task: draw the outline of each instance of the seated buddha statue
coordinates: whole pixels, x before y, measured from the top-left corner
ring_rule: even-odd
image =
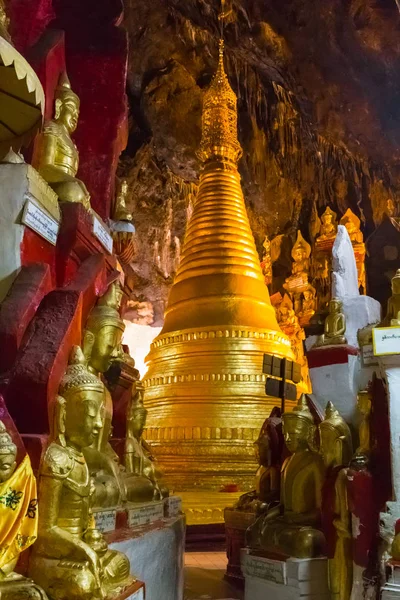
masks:
[[[17,467],[17,446],[13,443],[12,438],[2,421],[0,421],[0,546],[2,550],[0,554],[0,599],[5,600],[20,600],[24,598],[31,600],[46,600],[47,596],[43,590],[32,581],[14,572],[20,553],[33,544],[37,536],[37,504],[36,481],[32,471],[29,455],[26,455]]]
[[[298,316],[302,319],[302,323],[307,324],[315,313],[316,309],[316,291],[314,287],[308,284],[308,287],[303,291],[301,305],[301,310]]]
[[[329,573],[328,580],[332,599],[339,600],[350,600],[353,578],[352,538],[351,517],[347,495],[347,469],[352,457],[352,439],[349,427],[330,401],[326,408],[325,418],[319,425],[321,452],[327,472],[322,494],[322,528],[325,534]]]
[[[308,278],[310,266],[310,262],[309,259],[311,251],[311,247],[303,237],[300,230],[297,231],[297,239],[292,249],[292,256],[293,260],[292,267],[292,274],[285,281],[284,288],[292,292],[301,292],[308,287]]]
[[[291,456],[285,460],[281,472],[281,489],[280,504],[263,515],[247,531],[248,545],[276,553],[299,558],[310,558],[320,556],[325,552],[325,539],[321,529],[321,497],[325,474],[325,469],[322,458],[313,448],[315,429],[313,417],[308,407],[304,393],[293,411],[283,413],[283,432],[285,444]]]
[[[390,326],[392,319],[397,320],[400,309],[400,269],[398,269],[394,277],[392,278],[391,282],[392,296],[388,299],[386,316],[383,322],[383,325]]]
[[[143,401],[144,390],[142,382],[137,382],[135,391],[131,399],[127,413],[127,421],[124,462],[127,473],[136,474],[142,482],[141,487],[145,490],[144,483],[147,480],[150,484],[151,494],[149,500],[153,499],[158,500],[169,495],[168,489],[162,486],[160,482],[162,475],[156,464],[148,446],[142,436],[146,423],[147,411],[144,406]]]
[[[109,391],[105,387],[105,414],[102,427],[96,439],[90,447],[85,448],[84,452],[95,487],[93,506],[97,508],[113,508],[123,501],[140,502],[148,498],[150,493],[148,479],[139,477],[136,473],[127,472],[121,464],[109,441],[112,430],[113,403]],[[121,340],[125,325],[119,314],[119,307],[121,300],[121,287],[117,282],[112,284],[91,312],[87,321],[84,337],[84,353],[87,360],[89,370],[99,377],[106,372],[115,361],[127,360],[121,349]]]
[[[346,324],[345,315],[341,312],[342,304],[338,298],[332,298],[329,304],[329,313],[325,319],[324,328],[324,334],[320,335],[317,340],[315,346],[316,347],[327,345],[332,345],[347,344],[347,340],[345,336],[346,328]]]
[[[271,504],[279,501],[280,493],[280,473],[282,460],[283,440],[281,413],[279,408],[274,407],[270,415],[265,421],[260,431],[259,437],[254,444],[255,448],[256,456],[259,466],[256,473],[254,490],[244,494],[240,497],[234,508],[238,510],[249,511],[259,514],[263,513],[271,507]]]
[[[33,165],[54,190],[61,201],[82,203],[86,208],[90,210],[90,195],[84,183],[76,177],[79,164],[79,156],[77,148],[71,138],[71,134],[75,131],[78,123],[80,102],[78,97],[71,89],[70,83],[65,73],[60,78],[55,94],[55,114],[53,119],[45,123],[43,131],[38,138],[34,149]]]
[[[52,600],[92,600],[112,598],[132,583],[129,560],[124,554],[110,549],[99,531],[95,529],[94,520],[91,514],[91,495],[93,490],[88,467],[83,451],[93,443],[103,424],[104,387],[101,381],[87,369],[85,358],[80,348],[76,346],[72,351],[68,367],[60,385],[59,395],[56,399],[54,410],[53,439],[46,451],[40,468],[39,487],[39,497],[40,509],[38,535],[29,563],[29,575],[46,590]]]
[[[336,219],[336,213],[329,208],[331,207],[327,207],[325,211],[321,217],[321,225],[319,235],[316,239],[316,243],[317,247],[321,242],[329,241],[333,241],[336,237],[338,227]]]

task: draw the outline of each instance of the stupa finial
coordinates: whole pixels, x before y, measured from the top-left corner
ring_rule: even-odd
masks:
[[[209,87],[204,95],[202,122],[202,138],[198,155],[201,160],[205,162],[211,158],[230,161],[237,163],[242,154],[242,149],[237,138],[237,97],[230,85],[224,66],[224,41],[222,36],[219,41],[219,57],[218,66]]]

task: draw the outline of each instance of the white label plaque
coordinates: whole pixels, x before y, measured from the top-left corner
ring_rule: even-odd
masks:
[[[280,584],[286,584],[286,566],[285,562],[249,555],[244,555],[242,559],[242,564],[243,570],[246,575],[260,578]]]
[[[37,204],[31,200],[27,200],[25,204],[21,222],[30,228],[53,245],[56,244],[59,228],[59,223]]]
[[[96,523],[96,527],[103,533],[114,531],[116,527],[116,510],[110,510],[104,511],[94,512],[94,515]]]
[[[182,501],[180,497],[173,495],[165,499],[165,502],[166,514],[169,518],[173,518],[179,516],[179,515],[182,511]]]
[[[164,501],[159,501],[136,506],[129,509],[128,517],[129,527],[135,527],[149,524],[157,520],[164,518]]]
[[[113,239],[106,227],[99,217],[93,213],[93,233],[107,251],[112,255],[113,247]]]
[[[400,327],[384,327],[380,328],[372,328],[374,354],[376,356],[387,355],[400,354]]]

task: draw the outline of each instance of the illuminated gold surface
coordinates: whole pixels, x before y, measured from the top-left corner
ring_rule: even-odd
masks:
[[[129,560],[124,555],[109,549],[100,532],[95,529],[94,520],[90,513],[91,503],[91,481],[83,450],[92,444],[103,424],[104,398],[104,387],[99,379],[87,369],[84,355],[78,346],[72,351],[69,365],[60,387],[60,396],[57,397],[53,424],[53,440],[47,450],[40,468],[39,491],[40,508],[38,538],[30,559],[29,574],[49,593],[52,600],[81,600],[85,598],[110,598],[131,583]]]
[[[397,319],[400,308],[400,269],[398,269],[395,275],[391,281],[392,294],[388,301],[387,308],[387,312],[385,318],[383,322],[384,325],[390,325],[392,319]]]
[[[339,222],[340,224],[345,226],[349,234],[350,239],[352,243],[355,257],[358,275],[358,284],[361,291],[365,294],[366,292],[366,282],[365,259],[366,250],[363,235],[360,229],[360,220],[349,207]]]
[[[170,293],[163,329],[152,345],[147,360],[149,368],[144,380],[146,405],[148,412],[146,439],[150,441],[170,488],[177,492],[197,490],[198,506],[203,504],[201,491],[219,490],[225,484],[238,483],[242,492],[251,488],[256,466],[252,447],[267,413],[275,406],[275,399],[265,397],[265,376],[262,372],[263,353],[271,353],[292,358],[289,340],[279,329],[264,279],[246,211],[237,165],[241,150],[237,137],[236,99],[224,71],[221,45],[218,69],[204,97],[203,116],[203,134],[199,154],[204,162],[198,193],[183,245],[180,264]]]
[[[333,522],[336,532],[336,544],[334,550],[334,556],[328,561],[329,573],[328,581],[332,598],[339,600],[350,600],[353,577],[352,539],[351,516],[348,505],[347,492],[347,468],[342,468],[337,474],[333,491],[334,495],[334,518]],[[350,429],[331,402],[328,402],[324,421],[319,425],[321,445],[321,450],[326,468],[331,469],[350,464],[352,453],[352,442]]]
[[[70,83],[65,73],[60,79],[55,95],[55,112],[54,119],[45,123],[43,131],[36,140],[33,161],[33,165],[56,192],[61,201],[76,202],[82,203],[86,208],[90,210],[90,195],[84,183],[76,177],[79,164],[79,156],[78,151],[71,138],[71,134],[75,131],[78,122],[80,101],[78,97],[71,89]]]
[[[285,412],[283,416],[283,430],[285,443],[291,455],[284,463],[281,472],[281,501],[278,507],[270,509],[265,516],[261,516],[248,533],[249,545],[273,551],[279,551],[290,556],[301,558],[309,558],[321,555],[323,551],[325,539],[320,527],[322,488],[325,476],[325,469],[321,455],[313,448],[313,441],[315,433],[315,427],[313,418],[308,408],[304,394],[292,412]]]
[[[324,328],[324,334],[318,336],[315,346],[334,345],[346,344],[347,342],[345,335],[346,329],[346,322],[345,315],[341,312],[342,308],[342,302],[337,298],[333,298],[329,303],[329,313],[325,319]]]
[[[0,496],[1,500],[0,505],[0,596],[2,600],[46,600],[45,592],[31,581],[14,572],[21,552],[33,544],[37,537],[38,518],[37,513],[37,497],[36,482],[32,469],[29,456],[25,455],[21,463],[17,466],[17,448],[4,424],[0,420]]]
[[[227,507],[232,507],[236,503],[240,496],[241,492],[231,492],[233,493],[205,491],[198,492],[195,491],[191,492],[179,492],[179,495],[182,499],[182,503],[187,525],[202,525],[209,524],[224,523],[224,512]]]

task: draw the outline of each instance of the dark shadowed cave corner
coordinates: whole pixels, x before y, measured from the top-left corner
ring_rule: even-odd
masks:
[[[264,237],[284,233],[292,240],[298,226],[307,238],[312,212],[329,205],[341,215],[349,206],[361,217],[364,234],[368,236],[383,219],[389,198],[398,207],[400,188],[400,12],[396,0],[263,0],[227,0],[230,15],[225,28],[226,50],[226,69],[238,98],[239,138],[244,150],[240,168],[251,225],[260,254]],[[131,185],[130,199],[136,230],[136,257],[132,265],[133,292],[131,317],[138,322],[160,324],[168,291],[175,271],[186,222],[195,195],[199,166],[195,153],[200,141],[202,96],[216,66],[217,54],[219,0],[125,0],[125,25],[130,41],[128,96],[130,111],[130,138],[119,165],[119,176],[128,177]],[[290,271],[290,254],[279,264],[280,276]]]

